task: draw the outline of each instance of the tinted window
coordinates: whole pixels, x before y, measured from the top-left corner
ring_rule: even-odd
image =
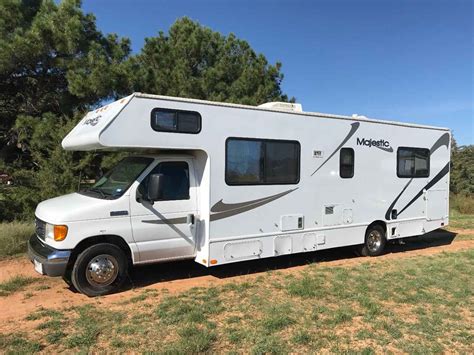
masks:
[[[404,177],[408,178],[417,177],[429,177],[430,153],[429,149],[420,148],[400,147],[397,152],[397,173],[398,177]]]
[[[264,175],[266,183],[271,183],[276,184],[283,183],[296,183],[299,179],[299,144],[292,142],[282,142],[268,141],[265,145]]]
[[[182,133],[199,133],[201,129],[201,115],[197,112],[156,108],[152,110],[151,117],[151,126],[156,131]]]
[[[262,169],[263,161],[263,145],[261,141],[251,140],[238,140],[230,139],[227,141],[226,174],[226,181],[233,184],[247,184],[260,183],[263,179],[263,173]]]
[[[340,177],[343,178],[352,178],[354,175],[354,166],[355,162],[354,151],[352,148],[342,148],[340,151]]]
[[[229,138],[226,144],[226,183],[230,185],[263,184],[296,184],[299,180],[300,146],[298,142],[290,141],[263,140],[251,139]]]
[[[189,199],[189,168],[187,162],[164,162],[158,164],[150,173],[149,175],[154,174],[163,174],[164,181],[163,182],[163,192],[161,201],[172,200],[184,200]],[[139,187],[140,194],[144,195],[146,193],[148,186],[148,176]]]
[[[178,114],[179,131],[185,133],[198,133],[200,130],[201,119],[199,114],[195,112],[191,112],[181,111]]]

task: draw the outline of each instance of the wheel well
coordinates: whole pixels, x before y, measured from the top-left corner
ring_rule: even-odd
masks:
[[[381,226],[385,232],[385,238],[387,234],[387,226],[385,222],[381,220],[377,220],[373,222],[367,227],[366,232],[372,227],[376,225]]]
[[[67,269],[70,271],[75,261],[80,253],[89,247],[95,244],[102,243],[108,243],[113,244],[121,248],[127,256],[130,265],[132,265],[132,257],[131,250],[126,241],[122,237],[115,235],[102,235],[98,236],[94,236],[87,238],[83,240],[73,249],[70,257],[68,263]]]

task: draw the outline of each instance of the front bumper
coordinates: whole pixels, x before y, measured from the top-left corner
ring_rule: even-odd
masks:
[[[51,247],[42,242],[36,235],[33,235],[28,242],[28,255],[30,259],[35,265],[36,271],[49,276],[60,276],[64,275],[71,254],[71,250],[59,250]]]

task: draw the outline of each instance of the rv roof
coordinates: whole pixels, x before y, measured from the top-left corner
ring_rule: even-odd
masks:
[[[317,117],[322,117],[334,119],[343,119],[377,123],[401,126],[449,131],[449,128],[431,126],[414,124],[385,120],[368,118],[358,115],[348,116],[331,114],[315,112],[293,111],[281,108],[277,105],[272,106],[266,104],[258,106],[254,106],[238,104],[218,102],[187,98],[183,98],[166,96],[141,93],[133,93],[134,96],[139,97],[155,99],[203,104],[204,105],[209,105],[226,107],[244,109],[264,111],[275,111],[292,114],[299,115]]]

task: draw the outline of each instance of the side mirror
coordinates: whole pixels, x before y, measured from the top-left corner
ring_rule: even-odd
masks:
[[[164,176],[163,174],[153,174],[149,176],[147,196],[149,201],[153,202],[161,199],[162,195]]]

